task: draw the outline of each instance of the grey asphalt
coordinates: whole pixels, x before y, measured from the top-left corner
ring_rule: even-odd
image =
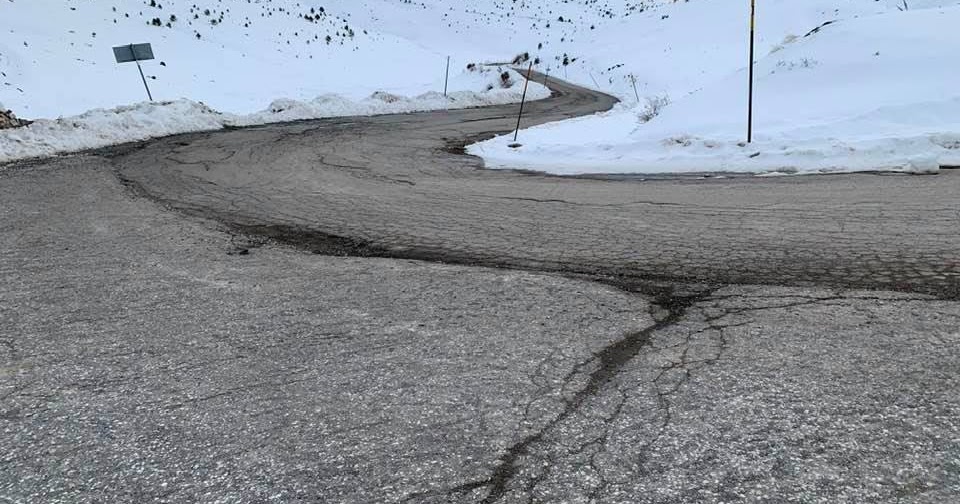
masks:
[[[869,175],[764,179],[630,181],[562,178],[480,170],[479,160],[457,154],[463,139],[509,129],[508,108],[319,121],[179,137],[0,170],[0,502],[954,502],[960,495],[960,319],[957,290],[957,172],[927,177]],[[530,123],[611,106],[604,96],[556,83],[562,96],[534,104]]]
[[[810,285],[915,291],[958,297],[960,285],[960,171],[946,171],[939,176],[861,175],[693,180],[617,180],[571,179],[482,169],[482,159],[454,153],[464,138],[483,138],[515,127],[515,105],[472,110],[306,122],[208,134],[187,135],[156,141],[116,159],[122,177],[171,207],[237,224],[273,228],[260,230],[301,240],[324,235],[346,237],[382,255],[444,260],[465,263],[691,282]],[[551,80],[560,97],[530,104],[527,125],[607,108],[613,100],[595,92]]]

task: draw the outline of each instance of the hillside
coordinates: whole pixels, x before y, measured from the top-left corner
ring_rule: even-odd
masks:
[[[465,3],[442,0],[356,0],[317,4],[288,0],[260,0],[245,2],[167,0],[0,0],[0,12],[11,27],[0,34],[0,101],[24,118],[52,118],[143,102],[145,94],[134,65],[115,65],[110,47],[133,42],[152,42],[157,59],[143,65],[157,101],[185,99],[172,114],[140,113],[139,117],[199,112],[195,119],[155,128],[156,121],[133,120],[122,128],[154,127],[154,133],[325,116],[393,112],[517,101],[521,79],[515,74],[506,88],[499,86],[503,67],[484,72],[467,72],[469,63],[507,63],[525,52],[538,70],[618,96],[624,103],[612,114],[524,132],[524,147],[512,150],[502,138],[471,148],[492,166],[519,167],[567,173],[598,171],[829,171],[869,167],[927,169],[952,155],[945,147],[930,146],[931,134],[948,147],[955,131],[952,51],[959,43],[951,28],[960,0],[808,0],[762,0],[758,6],[756,144],[747,148],[736,145],[744,138],[748,3],[742,2],[651,0],[477,0]],[[451,92],[463,93],[453,100],[440,100],[447,56],[451,57]],[[57,124],[29,138],[19,137],[18,148],[47,137],[61,134]],[[892,161],[885,156],[890,138],[906,144]],[[872,153],[849,161],[850,149]],[[532,98],[544,97],[547,91],[534,85]],[[70,141],[43,151],[70,150]],[[96,112],[97,122],[117,122]]]
[[[619,110],[601,116],[541,127],[522,133],[523,148],[509,148],[512,138],[496,139],[470,148],[470,152],[484,157],[489,167],[522,168],[565,174],[597,172],[636,173],[691,172],[817,173],[868,170],[935,172],[942,166],[960,166],[960,92],[955,84],[960,78],[960,68],[954,62],[960,36],[953,27],[960,25],[960,1],[873,2],[764,1],[758,6],[754,143],[745,145],[747,105],[747,5],[731,9],[726,3],[681,2],[628,22],[635,35],[610,35],[615,39],[636,41],[647,50],[631,58],[633,67],[648,69],[638,76],[638,95],[611,84],[610,89],[626,101]]]
[[[134,64],[116,65],[111,46],[150,41],[157,59],[142,64],[156,100],[185,98],[206,104],[221,112],[248,113],[262,110],[276,98],[310,99],[333,92],[356,101],[377,92],[410,96],[443,91],[447,51],[423,46],[371,24],[359,25],[353,13],[379,9],[376,2],[336,3],[330,7],[308,6],[292,1],[225,2],[209,0],[88,1],[83,0],[2,0],[0,10],[6,29],[0,33],[0,92],[4,102],[21,117],[50,118],[143,101],[147,97]],[[492,80],[465,73],[467,61],[459,58],[453,64],[451,90],[485,91]],[[410,16],[402,23],[418,25]]]

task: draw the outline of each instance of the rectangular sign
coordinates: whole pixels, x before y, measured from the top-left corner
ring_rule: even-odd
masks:
[[[117,63],[151,60],[154,59],[152,48],[149,43],[143,43],[141,44],[135,44],[113,47],[113,49]]]

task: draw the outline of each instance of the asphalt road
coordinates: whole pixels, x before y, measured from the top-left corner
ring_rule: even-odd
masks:
[[[459,111],[305,122],[218,133],[179,136],[155,142],[116,160],[122,177],[175,208],[280,235],[304,243],[328,235],[348,238],[372,255],[434,259],[463,263],[694,282],[833,286],[925,292],[956,298],[960,289],[960,171],[947,171],[938,176],[842,176],[639,181],[574,179],[485,170],[480,159],[450,152],[466,138],[480,138],[515,127],[515,105]],[[552,81],[559,97],[529,104],[530,124],[606,109],[613,101],[602,94]]]
[[[931,502],[953,502],[960,496],[960,309],[956,300],[958,203],[950,198],[960,174],[919,177],[869,175],[764,179],[622,181],[552,177],[481,170],[477,159],[455,154],[463,138],[511,128],[508,106],[491,109],[312,122],[169,138],[147,144],[0,169],[0,502]],[[610,106],[606,97],[562,85],[559,98],[535,103],[531,123]]]

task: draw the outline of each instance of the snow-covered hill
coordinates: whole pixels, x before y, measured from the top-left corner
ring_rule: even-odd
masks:
[[[512,138],[499,138],[470,148],[470,152],[484,157],[490,167],[523,168],[561,173],[613,172],[632,173],[732,171],[789,173],[870,170],[936,171],[940,165],[960,166],[960,67],[954,62],[960,46],[960,2],[929,0],[898,2],[804,0],[760,0],[758,7],[758,37],[754,143],[746,146],[747,72],[747,24],[749,4],[691,0],[680,2],[625,22],[636,32],[611,36],[622,41],[635,40],[643,55],[622,55],[639,75],[638,97],[612,84],[611,89],[626,100],[622,107],[611,113],[522,132],[523,148],[509,148]],[[659,114],[651,118],[651,103]]]
[[[39,120],[29,128],[0,132],[0,161],[88,148],[185,131],[318,117],[401,112],[519,102],[524,80],[506,67],[466,66],[483,61],[468,59],[439,43],[431,48],[390,31],[391,27],[419,26],[420,13],[404,7],[405,16],[380,20],[373,15],[400,6],[400,1],[336,2],[326,7],[289,0],[221,1],[217,0],[0,0],[0,99],[20,117]],[[151,42],[156,59],[142,63],[155,103],[149,105],[135,64],[115,64],[112,46]],[[542,85],[530,85],[528,97],[535,100],[550,94]],[[447,56],[451,57],[448,96],[444,96]],[[512,59],[517,50],[492,59]]]
[[[391,110],[372,97],[442,92],[447,55],[451,57],[451,89],[461,93],[456,106],[517,100],[519,87],[500,88],[498,71],[467,72],[469,62],[505,63],[526,52],[539,70],[616,95],[625,101],[614,113],[524,132],[522,149],[510,149],[502,139],[471,148],[491,164],[566,172],[605,171],[815,170],[930,165],[949,160],[957,127],[954,53],[960,44],[956,30],[959,0],[758,0],[756,144],[746,147],[736,145],[744,137],[748,1],[705,0],[335,0],[321,4],[291,0],[0,0],[0,99],[22,118],[55,117],[139,102],[145,98],[135,66],[113,63],[112,45],[151,41],[158,59],[143,65],[157,100],[189,99],[171,109],[205,111],[199,117],[217,123],[239,124],[316,116],[452,106],[434,93]],[[61,125],[45,123],[19,145],[62,133]],[[107,110],[91,115],[118,128],[137,129],[142,123],[118,124]],[[658,116],[643,124],[651,103],[664,105]],[[140,118],[156,107],[139,105]],[[545,89],[533,87],[533,97],[545,96]],[[226,120],[206,107],[230,115]]]
[[[134,64],[116,65],[111,46],[150,41],[157,59],[143,64],[151,90],[158,101],[187,98],[229,113],[247,113],[263,110],[275,98],[308,99],[332,93],[359,100],[379,91],[406,96],[443,91],[446,56],[451,55],[442,44],[428,47],[383,29],[368,15],[363,16],[368,23],[357,23],[353,12],[378,11],[380,2],[334,2],[326,7],[289,0],[224,1],[211,0],[0,0],[0,92],[4,102],[21,117],[49,118],[142,101],[147,97]],[[482,79],[465,71],[468,62],[456,54],[453,63],[451,89],[484,92],[492,79]],[[419,15],[410,15],[382,25],[386,27],[408,24],[417,27]],[[398,2],[383,2],[387,7]]]

